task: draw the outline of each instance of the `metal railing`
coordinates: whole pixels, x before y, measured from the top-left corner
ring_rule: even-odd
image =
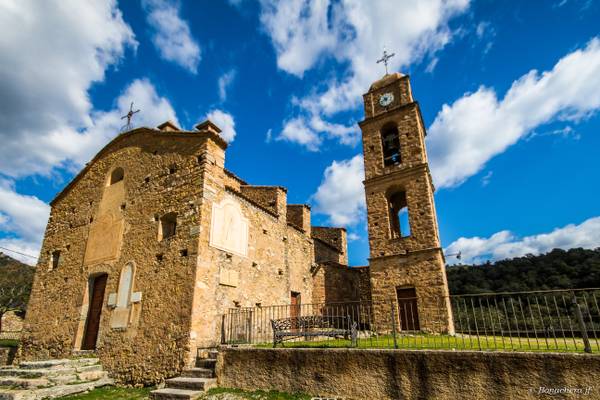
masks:
[[[600,352],[600,288],[592,289],[560,290],[462,295],[455,295],[443,298],[397,298],[382,302],[357,302],[267,306],[230,309],[221,319],[221,340],[223,344],[238,345],[273,346],[274,334],[273,327],[284,326],[285,347],[344,347],[375,348],[487,350],[543,351],[566,352]],[[319,321],[338,318],[342,323],[335,328],[343,330],[355,325],[358,332],[356,340],[336,335],[324,323],[317,326],[299,322],[304,318],[313,320],[319,316]]]

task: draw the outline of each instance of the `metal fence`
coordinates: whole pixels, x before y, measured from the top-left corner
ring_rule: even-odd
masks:
[[[600,352],[600,288],[591,289],[520,292],[467,295],[457,295],[437,299],[411,298],[393,299],[383,302],[358,302],[286,305],[281,305],[230,309],[222,318],[222,344],[239,345],[302,347],[340,347],[430,349],[543,351],[574,352]]]

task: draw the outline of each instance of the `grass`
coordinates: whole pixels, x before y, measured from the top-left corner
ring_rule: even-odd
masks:
[[[0,339],[0,347],[18,347],[19,343],[20,342],[16,339]]]
[[[144,388],[125,388],[110,386],[105,386],[107,387],[98,388],[88,392],[64,397],[64,399],[77,400],[100,400],[98,399],[107,400],[137,400],[148,399],[149,393],[154,389],[150,387]]]
[[[144,388],[125,388],[110,386],[99,388],[85,393],[64,397],[64,399],[75,400],[147,400],[150,392],[155,388],[150,387]],[[257,400],[308,400],[312,397],[302,394],[292,394],[275,391],[244,391],[239,389],[221,388],[212,388],[207,394],[208,400],[221,394],[234,394],[238,399]]]
[[[453,336],[444,335],[413,334],[415,335],[396,335],[397,349],[431,349],[464,350],[511,351],[556,352],[584,352],[583,339],[541,338],[535,338],[488,336],[460,335]],[[351,340],[339,339],[326,340],[290,341],[284,343],[284,347],[293,348],[344,348],[351,347]],[[394,348],[394,339],[392,335],[385,335],[368,338],[358,338],[358,348]],[[590,341],[593,353],[600,351],[600,341],[592,338]],[[255,346],[265,348],[272,347],[272,343],[263,343]]]

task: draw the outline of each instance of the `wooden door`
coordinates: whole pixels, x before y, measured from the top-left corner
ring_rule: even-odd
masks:
[[[86,327],[81,349],[84,350],[94,350],[96,346],[102,308],[104,299],[104,295],[107,281],[107,275],[103,274],[95,277],[93,280],[90,298],[88,313],[86,321]]]
[[[300,310],[301,304],[301,294],[297,292],[291,292],[291,296],[290,315],[291,318],[299,317],[301,314]],[[293,330],[298,328],[297,320],[296,322],[293,318],[292,321],[292,326]]]
[[[397,288],[398,310],[401,330],[406,331],[413,331],[420,330],[419,318],[418,313],[416,291],[414,287],[409,287],[407,288]]]

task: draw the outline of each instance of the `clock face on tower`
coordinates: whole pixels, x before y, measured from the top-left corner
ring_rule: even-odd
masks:
[[[382,107],[386,107],[390,105],[394,100],[394,97],[392,93],[390,92],[389,92],[381,95],[379,99],[379,103]]]

